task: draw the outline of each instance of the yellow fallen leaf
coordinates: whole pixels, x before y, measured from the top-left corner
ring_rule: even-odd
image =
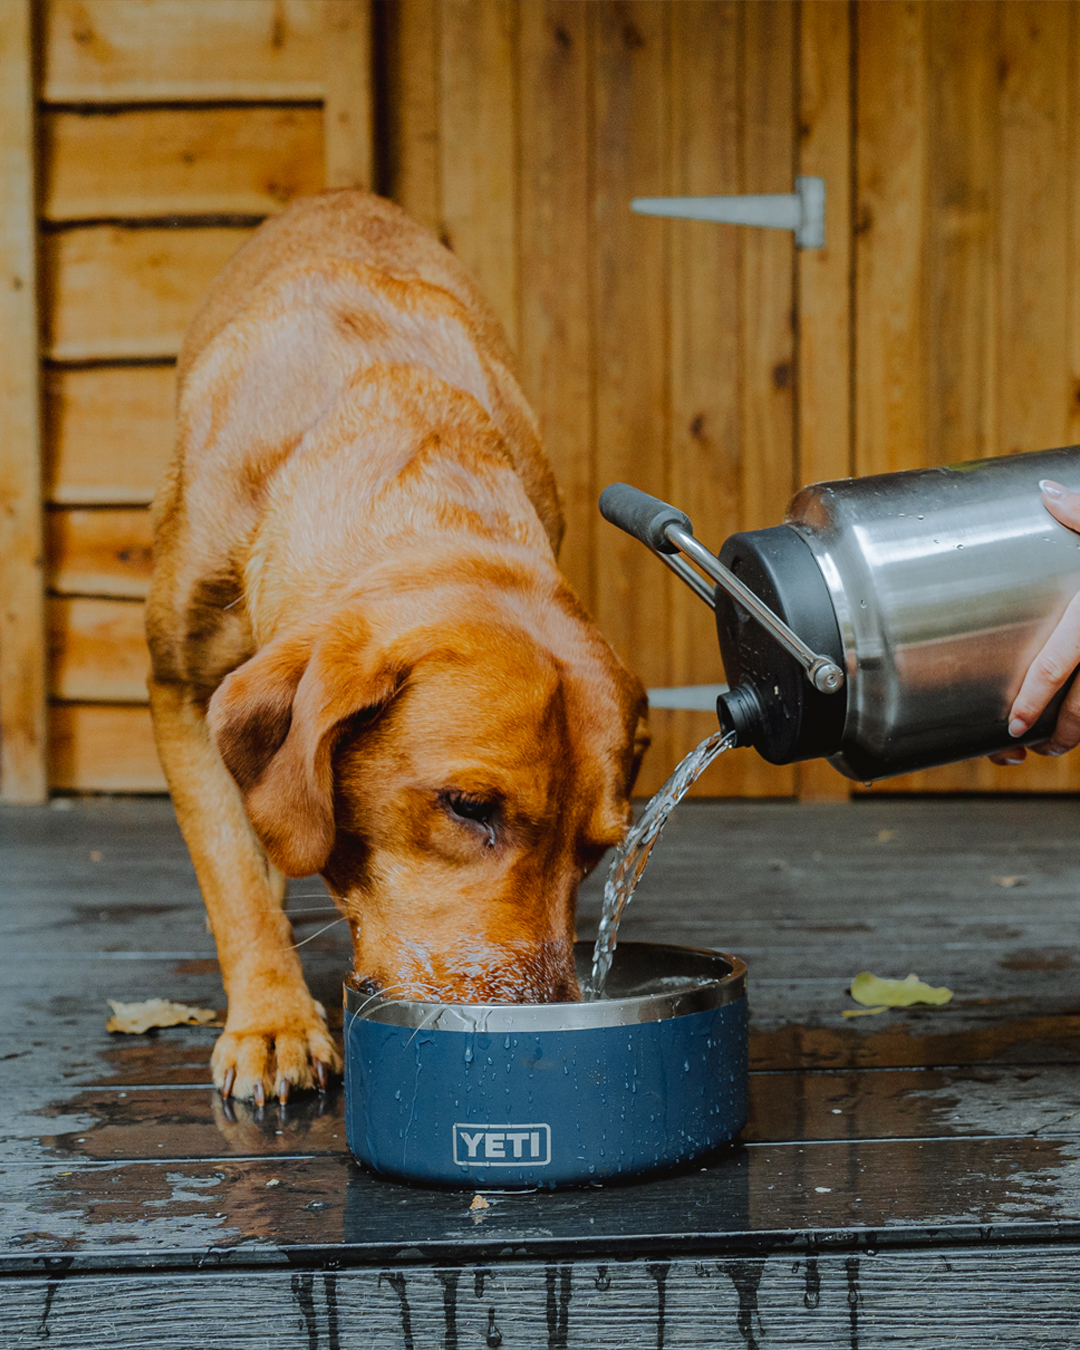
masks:
[[[469,1207],[471,1211],[483,1210],[491,1207],[490,1203],[485,1197],[480,1194],[476,1194],[471,1202]]]
[[[878,1014],[887,1010],[887,1005],[880,1005],[875,1007],[856,1009],[847,1009],[842,1012],[842,1016],[846,1018],[858,1017]]]
[[[115,1014],[107,1020],[107,1031],[131,1034],[140,1034],[150,1029],[178,1025],[200,1025],[215,1021],[217,1016],[214,1010],[193,1007],[161,999],[151,999],[135,1003],[124,1003],[109,999],[108,1003]]]
[[[1024,885],[1026,882],[1026,877],[1013,875],[1011,876],[997,876],[990,878],[994,883],[1005,888],[1011,888]]]
[[[877,841],[880,843],[890,842],[896,838],[896,831],[889,829],[880,829],[877,833]]]
[[[911,974],[904,980],[882,979],[864,970],[852,980],[851,995],[858,1003],[865,1005],[883,1005],[887,1007],[906,1007],[916,1003],[945,1004],[953,998],[953,991],[945,987],[934,988],[919,980],[916,974]]]

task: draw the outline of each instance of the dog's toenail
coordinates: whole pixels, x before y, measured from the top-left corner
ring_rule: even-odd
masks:
[[[285,1105],[288,1101],[290,1086],[288,1080],[283,1077],[279,1079],[277,1090],[277,1094],[280,1105]]]
[[[230,1096],[235,1079],[235,1068],[230,1068],[227,1072],[221,1088],[221,1096],[226,1099]]]
[[[329,1076],[327,1065],[320,1060],[316,1059],[313,1063],[314,1071],[319,1091],[327,1092]]]
[[[261,1082],[257,1082],[254,1089],[254,1097],[256,1104],[260,1109],[265,1105],[265,1093]]]

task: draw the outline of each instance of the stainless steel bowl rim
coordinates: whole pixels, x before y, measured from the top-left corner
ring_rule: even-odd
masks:
[[[746,965],[739,958],[713,950],[670,945],[625,943],[617,949],[646,949],[661,960],[663,955],[703,958],[715,967],[715,975],[682,989],[587,1002],[532,1004],[456,1004],[384,999],[357,988],[355,974],[347,977],[344,988],[345,1012],[378,1023],[416,1029],[495,1034],[575,1031],[650,1023],[711,1010],[746,996]]]

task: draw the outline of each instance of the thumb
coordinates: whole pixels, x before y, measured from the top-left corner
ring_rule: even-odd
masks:
[[[1080,532],[1080,493],[1071,491],[1055,480],[1042,480],[1039,485],[1042,493],[1043,502],[1049,512],[1061,523],[1074,530]]]

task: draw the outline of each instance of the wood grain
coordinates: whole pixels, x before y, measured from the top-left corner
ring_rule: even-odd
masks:
[[[743,452],[741,465],[742,529],[756,529],[777,525],[795,487],[795,264],[793,235],[786,231],[748,229],[740,231],[742,255],[741,298],[741,392]],[[779,0],[775,4],[745,7],[744,22],[741,149],[743,193],[792,192],[796,161],[795,130],[796,52],[794,4]],[[796,785],[794,766],[772,767],[755,755],[745,757],[743,790],[750,795],[791,795]]]
[[[853,316],[851,202],[852,125],[851,52],[851,6],[844,0],[823,0],[800,7],[798,36],[799,88],[798,172],[823,178],[826,185],[826,247],[797,250],[797,482],[803,484],[847,477],[853,472],[851,322]],[[823,761],[806,761],[796,768],[797,791],[801,800],[845,800],[850,794],[850,783]]]
[[[664,195],[668,182],[668,104],[665,88],[670,7],[648,0],[629,6],[602,0],[588,6],[593,78],[593,216],[590,233],[595,365],[596,486],[622,480],[664,498],[668,480],[667,427],[667,221],[632,215],[628,205],[632,197]],[[673,588],[667,573],[643,546],[606,523],[597,524],[595,567],[596,616],[608,639],[650,687],[670,684],[670,618]],[[647,755],[637,791],[647,796],[661,784],[673,767],[667,717],[655,713],[652,720],[653,747]]]
[[[323,0],[141,0],[47,0],[43,7],[43,94],[48,102],[84,103],[207,100],[318,100],[324,93]]]
[[[148,707],[139,705],[88,703],[53,703],[50,708],[49,729],[49,783],[52,788],[85,792],[158,793],[167,789],[157,758]]]
[[[1002,357],[999,372],[999,442],[1002,453],[1044,449],[1066,442],[1073,392],[1069,375],[1067,328],[1067,289],[1063,282],[1069,199],[1065,166],[1068,151],[1069,49],[1070,7],[1038,0],[1024,0],[1021,4],[1001,8],[1002,77],[1000,93],[1001,136],[1000,311]]]
[[[929,7],[911,0],[884,5],[861,0],[857,8],[858,38],[856,258],[857,289],[855,471],[860,475],[922,466],[928,462],[923,307],[926,242],[926,30]]]
[[[48,588],[55,594],[144,598],[148,592],[152,565],[152,538],[149,511],[144,508],[128,509],[59,509],[48,512],[47,525]]]
[[[101,225],[66,230],[44,235],[42,252],[45,344],[48,354],[56,361],[173,357],[178,353],[186,329],[210,283],[251,231],[217,226],[186,229],[141,228]]]
[[[323,113],[316,107],[256,107],[140,108],[101,112],[47,110],[41,121],[41,163],[44,176],[42,214],[49,221],[219,214],[264,215],[275,213],[294,198],[323,188]]]
[[[41,801],[45,794],[45,625],[43,604],[38,320],[35,232],[34,104],[31,0],[12,0],[0,7],[0,327],[0,571],[0,799],[15,802]]]
[[[589,176],[587,26],[586,9],[572,0],[545,0],[519,9],[520,127],[521,152],[519,229],[521,290],[520,358],[525,391],[540,419],[544,446],[559,485],[567,527],[559,563],[587,608],[593,608],[593,551],[598,519],[593,458],[591,405],[593,396],[589,267]]]
[[[380,109],[380,131],[385,179],[382,189],[416,220],[443,236],[441,154],[441,28],[442,8],[438,0],[398,0],[395,4],[377,6],[384,101]]]
[[[224,1302],[252,1337],[266,1336],[281,1350],[360,1342],[374,1350],[497,1343],[505,1350],[534,1350],[539,1345],[655,1350],[656,1346],[796,1346],[826,1350],[866,1344],[867,1328],[899,1350],[921,1350],[946,1345],[957,1350],[1029,1350],[1033,1345],[1063,1347],[1072,1343],[1080,1253],[1070,1244],[1039,1244],[1027,1247],[866,1252],[715,1254],[700,1258],[644,1256],[634,1261],[569,1260],[439,1268],[428,1265],[330,1271],[118,1274],[57,1280],[38,1276],[0,1280],[13,1339],[30,1343],[45,1324],[54,1350],[78,1350],[107,1336],[115,1350],[142,1350],[144,1332],[130,1310],[152,1302],[158,1345],[184,1345],[195,1327],[204,1350],[235,1350],[237,1334],[216,1315]]]
[[[998,70],[992,57],[999,48],[998,31],[1003,8],[980,0],[961,0],[929,10],[927,115],[932,148],[929,160],[927,236],[928,246],[927,344],[932,354],[927,364],[927,403],[930,422],[930,461],[944,465],[998,454],[999,360],[999,155]],[[1012,259],[1000,257],[1000,268],[1012,269]]]
[[[1062,166],[1069,157],[1070,7],[1025,2],[1012,8],[978,2],[928,6],[923,59],[926,64],[926,214],[922,224],[925,275],[924,361],[927,423],[924,457],[908,463],[941,463],[1054,446],[1072,439],[1073,380],[1070,373],[1067,268],[1069,201]],[[979,759],[876,784],[874,793],[977,791],[1050,792],[1076,790],[1080,769],[1071,759],[1051,760],[1031,754],[1021,767],[1001,768]],[[891,358],[899,370],[905,360],[899,347]],[[899,195],[903,186],[897,178],[888,190]]]
[[[44,493],[47,502],[64,505],[149,504],[172,450],[174,430],[175,371],[171,364],[162,365],[57,367],[46,370],[44,382]]]
[[[328,188],[353,187],[369,189],[373,187],[374,127],[372,75],[372,23],[371,0],[324,0],[324,70],[325,183],[319,184]]]
[[[688,513],[698,536],[713,550],[741,526],[743,437],[740,411],[741,241],[739,230],[706,222],[676,221],[668,226],[670,256],[670,416],[668,425],[670,499]],[[668,189],[674,196],[740,192],[741,83],[744,5],[707,2],[672,6],[669,93],[671,109],[671,174]],[[678,686],[723,681],[712,611],[679,582],[670,587],[671,681]],[[652,717],[670,723],[671,757],[677,761],[716,727],[712,712],[654,711]],[[746,755],[728,755],[705,772],[693,789],[699,795],[737,795],[745,789]]]
[[[503,325],[512,347],[519,350],[518,258],[517,254],[518,144],[516,72],[517,7],[509,0],[443,0],[441,8],[440,142],[442,213],[448,243],[473,273]]]
[[[138,703],[146,700],[150,660],[144,629],[144,605],[128,600],[81,598],[51,598],[48,607],[49,635],[49,690],[51,698],[99,703]]]

